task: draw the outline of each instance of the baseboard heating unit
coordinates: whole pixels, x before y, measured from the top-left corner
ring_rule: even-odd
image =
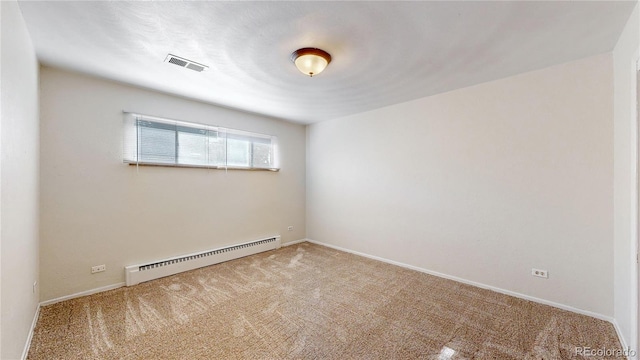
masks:
[[[144,282],[179,273],[251,255],[270,250],[281,248],[281,239],[279,235],[272,237],[253,241],[195,253],[151,262],[145,264],[125,266],[125,276],[126,286],[131,286]]]

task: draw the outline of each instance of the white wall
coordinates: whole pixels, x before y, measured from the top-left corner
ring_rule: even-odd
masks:
[[[308,126],[307,201],[307,234],[314,240],[589,311],[609,317],[613,315],[613,150],[612,55],[605,54],[459,90]],[[533,278],[530,273],[533,267],[549,270],[549,279]]]
[[[0,22],[0,204],[1,204],[2,194],[1,190],[2,188],[1,183],[2,173],[1,169],[2,169],[1,150],[1,146],[2,142],[1,139],[2,131],[1,133],[3,115],[2,110],[2,91],[3,87],[2,72],[2,27]],[[2,216],[1,205],[0,206],[0,357],[2,354],[2,319],[1,315],[2,307],[2,287],[1,285],[2,275],[2,220],[1,222]],[[0,21],[2,21],[2,7],[0,3]]]
[[[639,10],[637,5],[613,51],[614,67],[614,316],[618,324],[624,341],[634,349],[638,351],[635,301],[637,288],[636,283],[635,255],[636,251],[636,214],[635,205],[637,193],[635,180],[636,142],[636,63],[640,41],[640,33]]]
[[[41,260],[41,300],[47,300],[124,281],[124,266],[281,234],[283,242],[305,238],[305,126],[236,111],[43,66],[41,70]],[[277,135],[279,143],[281,172],[209,170],[205,169],[131,166],[122,163],[122,110],[163,117]],[[89,267],[105,263],[108,271],[92,275]],[[287,225],[294,225],[294,231],[288,232]]]
[[[1,143],[2,145],[1,137],[2,119],[3,115],[2,110],[2,82],[3,84],[2,75],[2,27],[0,22],[0,204],[1,204],[2,194],[1,190],[2,188],[1,183],[2,173],[1,168],[2,170],[1,151]],[[2,216],[1,205],[0,206],[0,357],[2,354],[2,320],[1,316],[2,304],[2,287],[1,285],[2,275],[2,220],[1,222]],[[0,3],[0,21],[2,20],[2,7]]]
[[[1,99],[0,176],[1,198],[0,205],[1,275],[1,359],[17,359],[21,357],[38,304],[38,294],[33,292],[33,283],[38,280],[38,171],[39,159],[38,140],[39,136],[38,121],[38,66],[33,47],[17,3],[4,1],[0,3],[1,11]]]

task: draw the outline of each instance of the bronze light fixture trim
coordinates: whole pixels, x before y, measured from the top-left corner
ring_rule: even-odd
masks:
[[[302,73],[311,77],[320,73],[324,70],[331,61],[331,55],[325,51],[317,48],[302,48],[295,51],[291,54],[291,58],[295,65]]]

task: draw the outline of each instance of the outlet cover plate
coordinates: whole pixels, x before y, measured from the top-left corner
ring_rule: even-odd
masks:
[[[531,275],[536,277],[545,278],[545,279],[548,278],[548,271],[546,270],[532,268]]]
[[[94,273],[102,272],[106,271],[106,265],[102,264],[102,265],[93,266],[91,269],[91,273],[93,274]]]

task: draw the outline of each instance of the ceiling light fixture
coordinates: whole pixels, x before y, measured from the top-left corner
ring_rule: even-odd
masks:
[[[320,73],[324,70],[331,61],[331,55],[321,49],[313,48],[302,48],[293,52],[291,56],[292,61],[294,62],[296,66],[302,73],[311,77]]]

